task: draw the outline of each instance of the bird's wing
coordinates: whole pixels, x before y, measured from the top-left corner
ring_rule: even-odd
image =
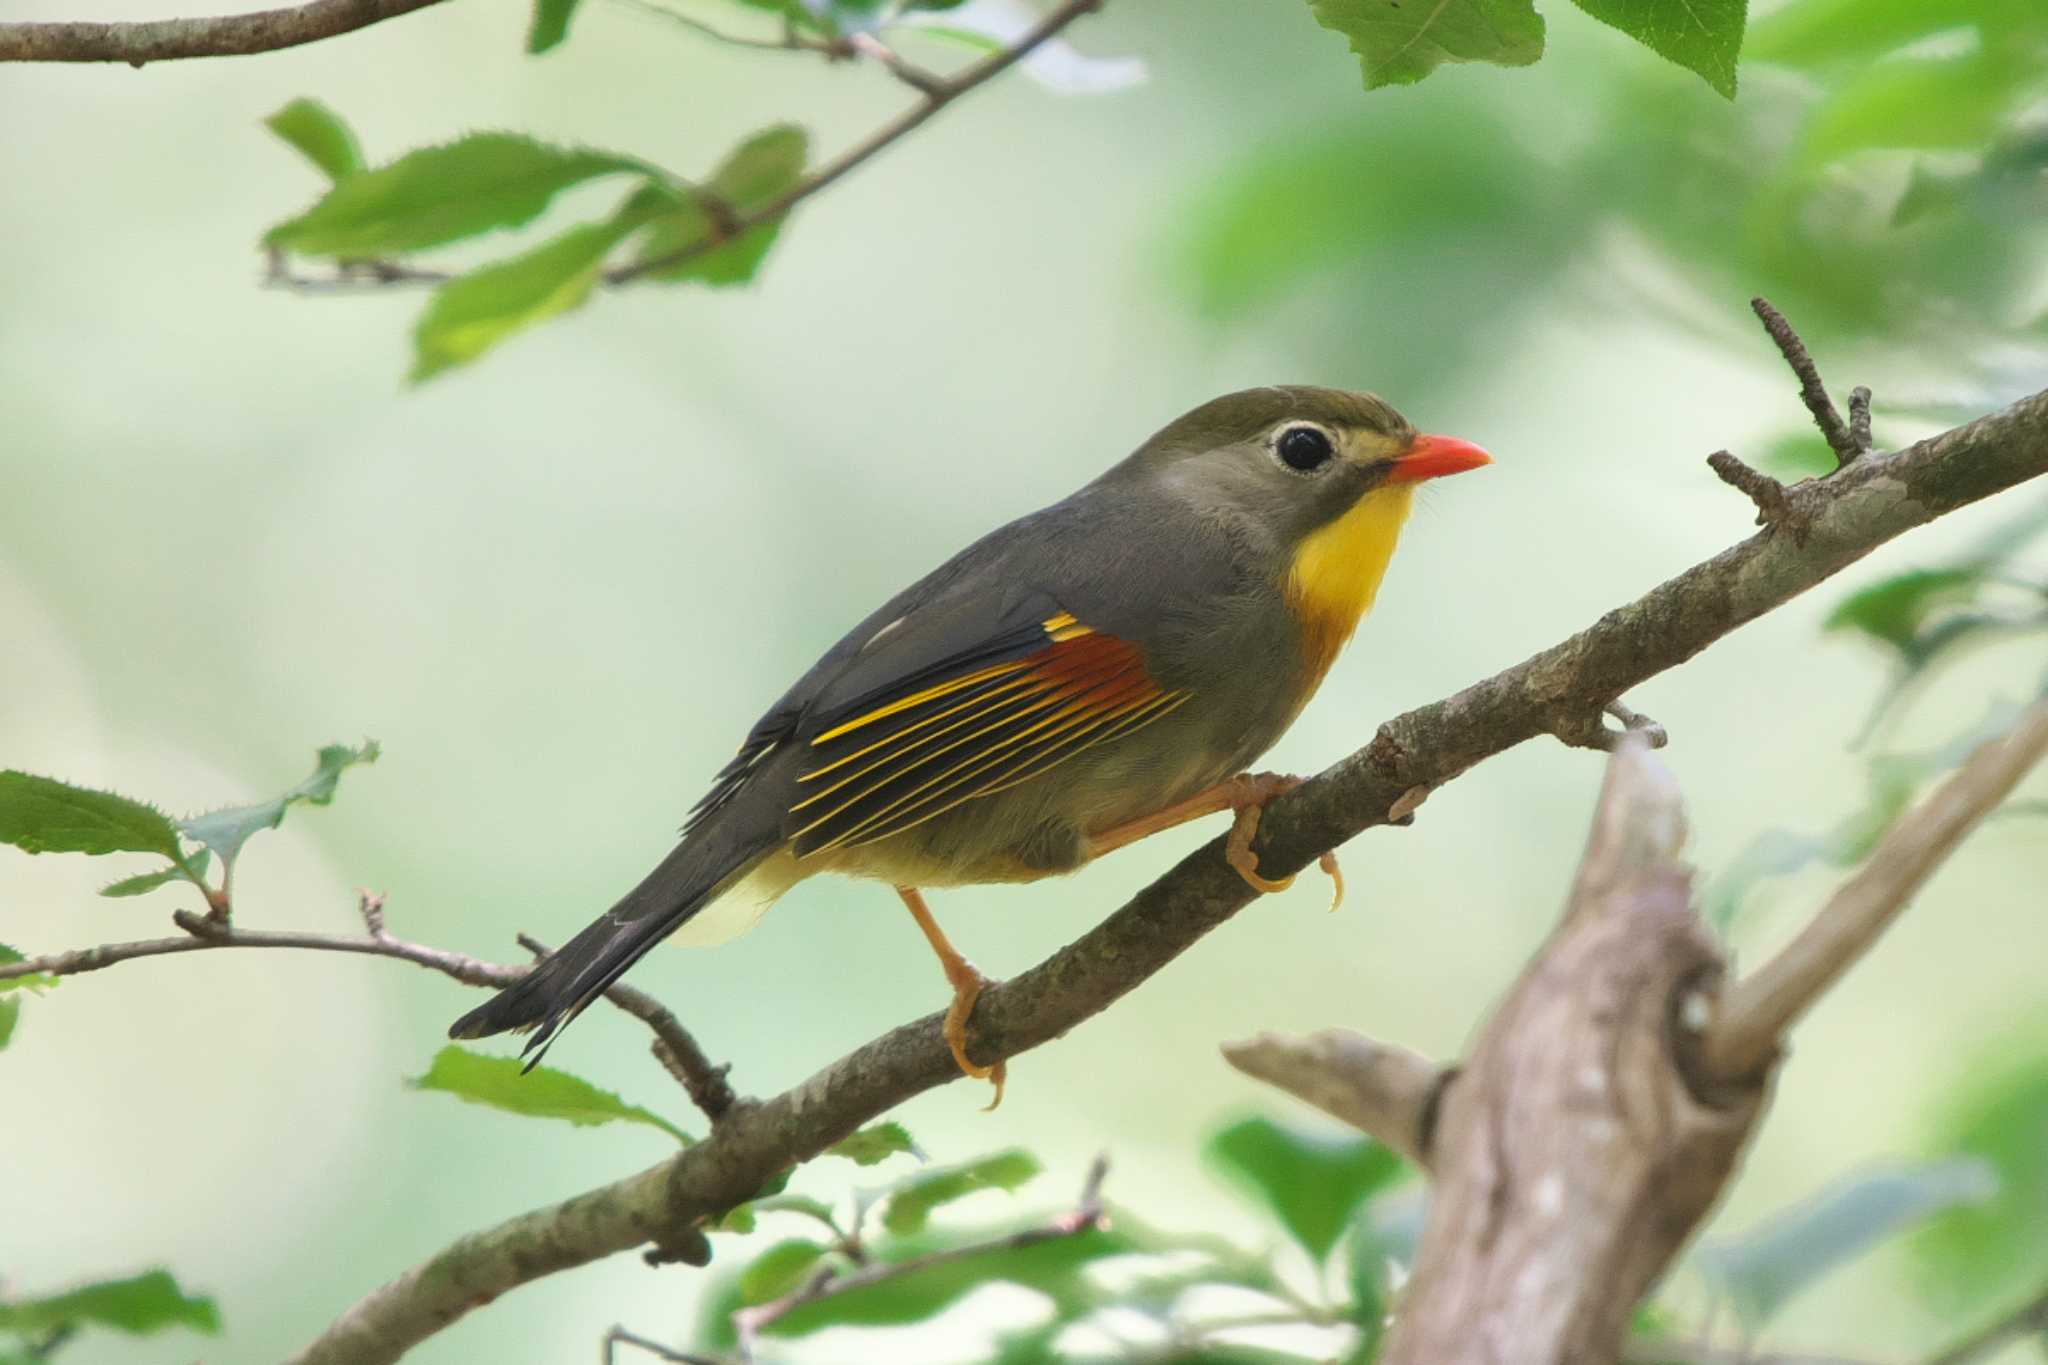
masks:
[[[1149,671],[1139,645],[1089,625],[1042,592],[1022,592],[999,606],[974,594],[919,610],[883,631],[814,701],[793,732],[804,751],[784,827],[798,855],[877,841],[930,819],[963,802],[1017,785],[1088,749],[1129,733],[1177,708],[1190,694],[1162,687]]]

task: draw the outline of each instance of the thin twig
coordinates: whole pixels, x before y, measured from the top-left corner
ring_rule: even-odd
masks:
[[[743,1352],[751,1357],[753,1345],[769,1326],[801,1308],[943,1265],[1004,1251],[1012,1251],[1074,1236],[1106,1225],[1101,1193],[1108,1170],[1108,1156],[1099,1154],[1092,1162],[1079,1199],[1073,1208],[1045,1223],[996,1238],[895,1262],[877,1263],[844,1275],[825,1270],[790,1294],[757,1307],[741,1310],[733,1316]]]
[[[36,22],[0,23],[0,62],[125,62],[138,68],[151,61],[254,54],[282,49],[330,38],[429,7],[441,0],[314,0],[304,5],[229,16],[126,22]]]
[[[0,965],[0,980],[45,973],[56,977],[77,975],[148,957],[224,948],[290,949],[358,954],[412,962],[471,986],[502,988],[520,980],[531,968],[501,964],[397,938],[384,927],[382,894],[360,891],[359,908],[368,932],[360,936],[308,932],[250,930],[183,910],[174,912],[173,921],[187,936],[109,944]],[[725,1077],[729,1067],[714,1065],[675,1015],[646,992],[621,983],[606,990],[605,999],[646,1024],[655,1035],[656,1055],[683,1084],[698,1107],[715,1124],[732,1108],[736,1097]],[[520,941],[531,950],[546,951],[522,935]]]
[[[1719,479],[1747,495],[1757,508],[1756,524],[1764,526],[1786,525],[1795,522],[1794,508],[1787,488],[1778,480],[1750,466],[1727,450],[1720,450],[1707,457],[1707,462]]]
[[[794,207],[834,183],[925,122],[955,100],[995,77],[1040,47],[1081,16],[1100,9],[1105,0],[1067,0],[1014,42],[926,90],[921,101],[766,205],[688,245],[655,257],[614,268],[605,273],[604,282],[615,287],[652,274],[664,272],[710,251],[735,236],[781,219]]]
[[[1872,426],[1871,404],[1873,395],[1868,387],[1860,385],[1852,388],[1848,401],[1849,413],[1848,427],[1851,439],[1860,454],[1867,453],[1875,448]]]
[[[1926,802],[1894,823],[1860,871],[1841,887],[1801,933],[1767,964],[1726,991],[1702,1041],[1704,1062],[1713,1075],[1731,1080],[1751,1076],[1774,1058],[1784,1033],[1870,946],[1963,839],[2048,752],[2048,698],[2031,705],[2008,734],[1986,742]]]
[[[616,0],[621,4],[643,13],[660,18],[724,45],[760,50],[793,51],[816,51],[831,60],[843,60],[854,55],[850,43],[844,40],[830,40],[812,37],[786,25],[780,37],[770,39],[731,33],[695,17],[648,0]]]
[[[1867,447],[1859,444],[1832,401],[1808,349],[1793,327],[1768,300],[1757,296],[1751,300],[1751,306],[1799,380],[1802,399],[1827,443],[1837,456],[1838,466],[1845,466],[1864,454]]]
[[[675,1350],[651,1339],[632,1332],[620,1325],[615,1325],[606,1332],[601,1340],[601,1365],[616,1365],[618,1346],[632,1346],[672,1365],[728,1365],[720,1359]]]
[[[608,989],[605,997],[619,1008],[644,1022],[655,1035],[652,1054],[686,1089],[696,1106],[715,1123],[728,1112],[737,1098],[727,1080],[730,1065],[713,1064],[674,1013],[648,993],[620,981]],[[516,941],[539,959],[548,956],[550,948],[523,932]]]
[[[2048,1334],[2048,1289],[2044,1289],[2039,1295],[1999,1320],[1972,1334],[1940,1354],[1929,1359],[1925,1365],[1967,1365],[1988,1355],[2019,1337],[2037,1332]]]

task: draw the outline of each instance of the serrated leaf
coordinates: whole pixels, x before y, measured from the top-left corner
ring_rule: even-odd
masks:
[[[43,1334],[69,1326],[92,1324],[143,1336],[169,1326],[185,1326],[207,1334],[218,1334],[221,1324],[217,1307],[209,1297],[186,1294],[171,1274],[159,1268],[130,1278],[98,1282],[49,1296],[0,1303],[0,1328],[26,1334]]]
[[[414,1089],[447,1093],[459,1099],[527,1117],[559,1119],[580,1126],[595,1126],[619,1120],[660,1128],[687,1146],[695,1139],[658,1114],[633,1104],[576,1076],[552,1068],[538,1067],[524,1074],[518,1059],[479,1054],[451,1044],[437,1053],[427,1073],[409,1082]]]
[[[1531,0],[1373,0],[1310,0],[1310,7],[1319,25],[1345,35],[1362,63],[1366,89],[1417,82],[1444,63],[1480,61],[1509,66],[1528,65],[1543,54],[1545,27]]]
[[[825,1154],[850,1160],[861,1166],[872,1166],[896,1154],[922,1155],[910,1134],[899,1122],[885,1121],[862,1129],[828,1149]]]
[[[331,180],[337,182],[361,170],[363,165],[360,149],[353,132],[341,117],[320,101],[303,97],[287,104],[265,119],[266,126],[301,153]]]
[[[1733,100],[1737,86],[1737,59],[1741,50],[1747,15],[1747,0],[1573,0],[1582,11],[1632,37],[1665,58],[1700,75],[1714,90]]]
[[[591,149],[555,147],[522,135],[493,132],[473,134],[448,144],[416,150],[380,168],[357,172],[336,185],[308,211],[273,228],[264,239],[267,245],[304,254],[355,258],[401,254],[532,221],[561,191],[601,176],[623,173],[656,174],[645,162],[628,156]]]
[[[1037,1158],[1019,1148],[964,1164],[921,1172],[897,1184],[888,1196],[882,1217],[883,1226],[890,1232],[901,1236],[923,1230],[933,1209],[982,1190],[995,1189],[1013,1192],[1043,1170]]]
[[[1751,1335],[1785,1304],[1818,1278],[1925,1218],[1956,1205],[1988,1199],[1998,1192],[1997,1176],[1987,1162],[1974,1158],[1960,1158],[1927,1165],[1879,1171],[1846,1180],[1740,1236],[1714,1239],[1702,1245],[1695,1259],[1703,1275],[1723,1295]]]
[[[357,747],[331,743],[317,751],[315,769],[306,779],[273,800],[215,811],[179,822],[184,836],[207,847],[226,864],[232,863],[247,840],[257,832],[278,827],[290,807],[301,802],[322,807],[332,802],[342,772],[351,766],[376,762],[381,747],[372,739]]]
[[[185,859],[186,866],[182,868],[175,866],[122,879],[103,887],[99,893],[102,897],[121,898],[137,896],[170,883],[190,884],[191,878],[204,876],[211,863],[211,850],[202,847]]]
[[[780,1298],[801,1286],[828,1248],[809,1239],[789,1239],[772,1245],[747,1265],[740,1278],[741,1303],[750,1306],[759,1305]]]
[[[1369,1196],[1396,1183],[1407,1170],[1394,1152],[1368,1138],[1333,1138],[1297,1131],[1256,1115],[1222,1129],[1205,1144],[1204,1155],[1233,1181],[1260,1198],[1316,1262],[1322,1262],[1344,1231],[1354,1212]]]
[[[534,7],[526,42],[526,52],[537,55],[549,51],[566,39],[570,23],[578,6],[579,0],[534,0]]]
[[[473,360],[519,331],[582,306],[600,280],[608,253],[631,230],[609,222],[578,226],[519,256],[469,272],[439,287],[415,328],[415,360],[407,379],[416,384]]]
[[[767,208],[801,180],[808,149],[807,134],[792,126],[777,126],[753,135],[727,156],[706,182],[705,188],[735,213],[748,214]],[[751,282],[781,231],[781,218],[743,232],[670,267],[649,273],[648,278],[665,282],[693,281],[717,287]],[[665,208],[650,217],[648,230],[635,256],[641,262],[661,260],[716,236],[716,220],[700,201],[685,194],[675,196]]]
[[[0,772],[0,843],[12,844],[28,853],[67,852],[101,855],[120,852],[155,853],[175,860],[181,853],[175,825],[153,806],[109,792],[75,786],[53,779],[9,770]]]

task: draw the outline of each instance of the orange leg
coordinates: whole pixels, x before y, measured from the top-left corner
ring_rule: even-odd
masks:
[[[974,1064],[966,1053],[966,1024],[980,993],[991,982],[951,944],[915,887],[898,885],[896,889],[937,956],[955,995],[944,1020],[944,1037],[961,1071],[971,1078],[992,1080],[996,1093],[986,1110],[993,1110],[1001,1103],[1006,1077],[1006,1062],[1000,1060],[991,1067]]]
[[[1280,773],[1240,774],[1161,810],[1103,832],[1091,839],[1090,856],[1099,856],[1158,832],[1226,809],[1237,815],[1226,847],[1226,859],[1251,886],[1265,894],[1285,890],[1294,882],[1292,877],[1274,881],[1259,874],[1256,856],[1250,847],[1265,803],[1299,786],[1304,779]],[[1334,882],[1333,912],[1343,902],[1344,884],[1334,853],[1325,852],[1318,863]]]

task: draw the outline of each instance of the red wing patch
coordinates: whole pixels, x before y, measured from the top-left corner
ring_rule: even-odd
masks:
[[[931,681],[901,696],[889,697],[823,731],[810,741],[818,762],[799,777],[800,790],[790,810],[789,827],[798,856],[873,842],[904,831],[967,801],[1024,783],[1085,750],[1120,737],[1175,709],[1191,694],[1162,690],[1146,669],[1141,648],[1116,636],[1099,633],[1063,611],[1039,623],[1041,644],[1030,652]]]

